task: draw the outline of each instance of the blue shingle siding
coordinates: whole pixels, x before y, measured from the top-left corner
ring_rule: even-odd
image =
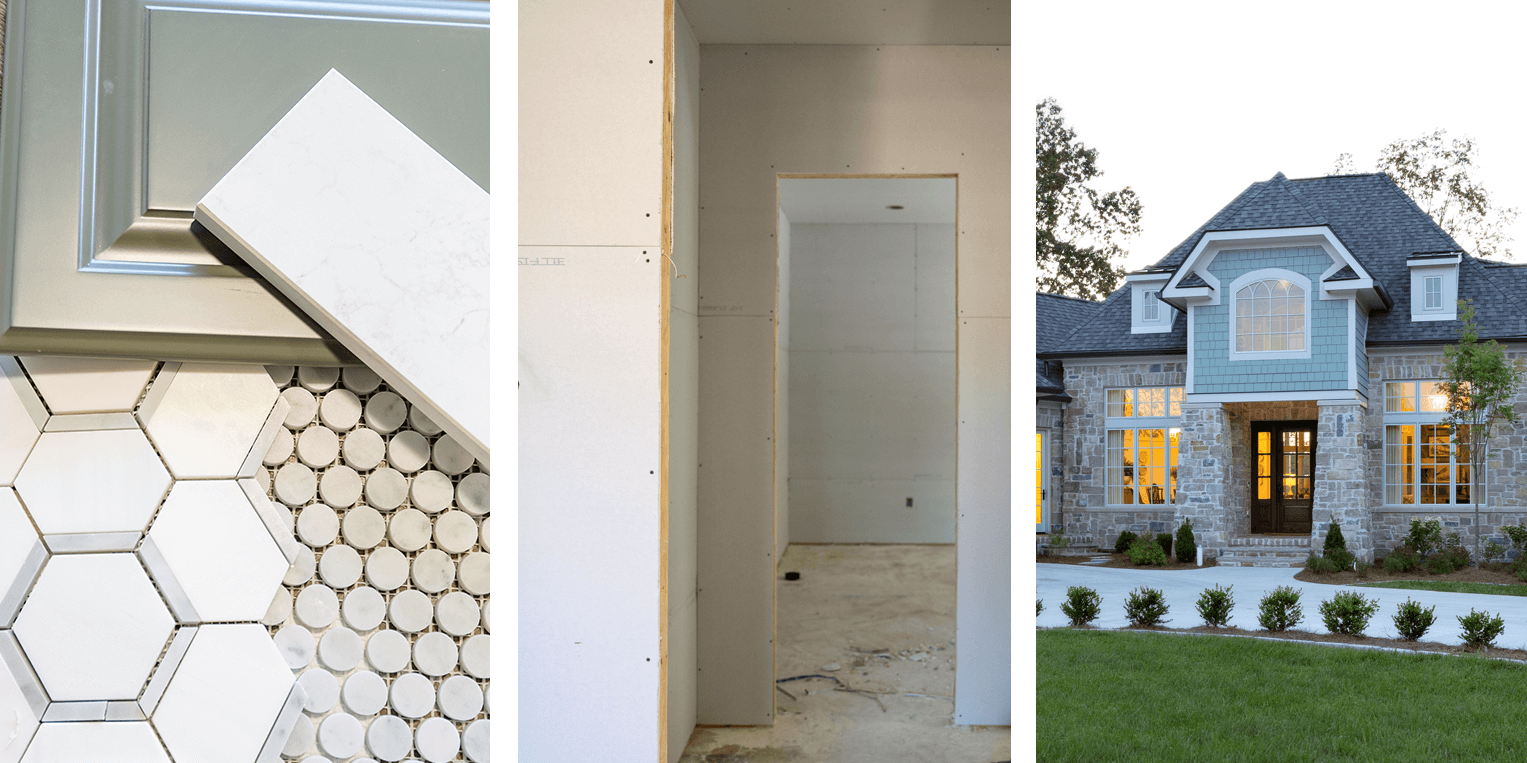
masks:
[[[1334,261],[1319,247],[1288,248],[1223,251],[1215,257],[1209,268],[1225,292],[1219,305],[1194,307],[1194,383],[1192,393],[1224,393],[1347,389],[1349,349],[1346,300],[1319,300],[1318,287],[1321,276]],[[1229,290],[1232,283],[1246,273],[1267,268],[1277,268],[1298,272],[1311,280],[1312,297],[1309,320],[1311,357],[1307,359],[1247,360],[1231,361],[1228,356],[1234,339]]]
[[[1366,344],[1369,316],[1365,309],[1360,305],[1355,309],[1356,319],[1356,348],[1355,355],[1357,363],[1357,375],[1358,389],[1365,397],[1369,397],[1368,356],[1366,349]]]

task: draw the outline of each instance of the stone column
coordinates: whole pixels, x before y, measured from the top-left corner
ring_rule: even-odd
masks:
[[[1178,487],[1175,519],[1178,526],[1185,520],[1191,520],[1198,545],[1203,548],[1205,559],[1219,556],[1227,549],[1233,526],[1232,518],[1228,514],[1230,505],[1231,429],[1227,413],[1221,403],[1185,403],[1181,409],[1181,429],[1178,460]]]
[[[1313,507],[1312,550],[1322,549],[1331,522],[1339,522],[1348,549],[1361,560],[1371,563],[1373,559],[1372,522],[1366,478],[1368,451],[1364,445],[1365,415],[1363,406],[1354,400],[1319,401]]]

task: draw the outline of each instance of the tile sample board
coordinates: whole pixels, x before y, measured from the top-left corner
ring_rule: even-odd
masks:
[[[481,462],[488,461],[488,194],[341,75],[331,69],[198,204],[194,217],[287,297],[410,400]]]

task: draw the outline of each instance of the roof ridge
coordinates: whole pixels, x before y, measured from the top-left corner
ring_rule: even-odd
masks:
[[[1400,197],[1425,219],[1450,242],[1457,251],[1465,251],[1450,232],[1440,226],[1424,209],[1420,208],[1419,204],[1402,189],[1398,185],[1387,173],[1373,173],[1377,175],[1383,175],[1387,181],[1386,187]]]
[[[1503,287],[1488,271],[1489,270],[1471,255],[1465,253],[1461,261],[1470,264],[1484,280],[1499,291],[1506,300],[1515,308],[1523,321],[1527,323],[1527,306],[1513,294],[1511,290]]]
[[[1298,189],[1294,187],[1292,181],[1283,178],[1284,189],[1317,225],[1329,225],[1328,220],[1322,209],[1315,205],[1313,199],[1308,202],[1302,198],[1303,194]]]
[[[1045,296],[1083,302],[1096,305],[1100,305],[1104,302],[1069,295],[1046,292],[1036,290],[1036,296]]]
[[[1320,180],[1358,178],[1363,178],[1386,174],[1383,172],[1372,172],[1368,173],[1330,174],[1322,176],[1314,176],[1288,179],[1291,182],[1300,182]]]

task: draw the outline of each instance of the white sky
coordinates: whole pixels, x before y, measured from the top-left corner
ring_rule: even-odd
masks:
[[[1143,233],[1127,244],[1126,271],[1155,262],[1252,182],[1266,180],[1280,170],[1290,178],[1328,175],[1339,153],[1353,153],[1356,172],[1372,172],[1380,149],[1397,138],[1415,138],[1444,127],[1448,138],[1470,136],[1476,143],[1475,180],[1486,186],[1496,206],[1516,206],[1524,212],[1510,232],[1515,262],[1527,261],[1527,61],[1522,40],[1527,13],[1512,4],[1372,4],[1360,8],[1329,0],[1321,3],[1217,4],[1112,4],[1034,3],[1015,19],[1015,145],[1032,145],[1033,105],[1046,96],[1055,96],[1080,140],[1097,150],[1104,175],[1093,184],[1104,191],[1131,186],[1141,198]]]

